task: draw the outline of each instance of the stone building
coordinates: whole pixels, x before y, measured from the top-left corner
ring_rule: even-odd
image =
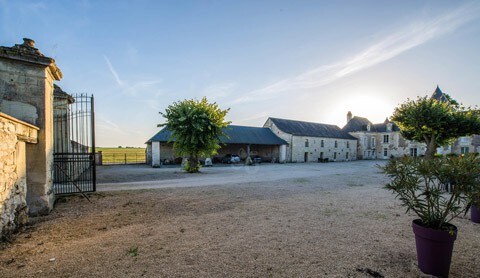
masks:
[[[452,144],[437,148],[437,154],[453,154],[460,155],[470,153],[480,153],[480,135],[473,135],[471,136],[467,136],[461,137],[456,140]],[[433,98],[443,102],[450,102],[450,97],[441,90],[437,84],[436,90],[432,94],[431,98]]]
[[[1,193],[0,205],[3,207],[1,219],[11,219],[13,211],[25,211],[25,205],[23,201],[17,202],[12,207],[8,200],[25,198],[29,213],[36,215],[49,213],[53,206],[52,176],[53,152],[53,81],[62,79],[62,74],[52,58],[45,57],[35,46],[33,40],[24,39],[24,43],[9,47],[0,47],[0,111],[4,120],[2,127],[9,126],[0,131],[5,138],[0,141],[2,154],[7,154],[6,158],[2,157],[0,164],[1,169],[0,173],[2,182],[0,187]],[[12,227],[22,224],[20,220],[14,220]],[[26,128],[31,136],[26,136],[24,132]],[[21,197],[11,195],[20,193]],[[22,159],[25,153],[26,159]],[[22,188],[17,190],[12,188]]]
[[[347,114],[347,124],[341,129],[358,139],[357,152],[357,159],[388,159],[391,157],[400,157],[405,155],[418,156],[424,155],[426,148],[425,144],[404,139],[397,125],[387,119],[382,123],[374,124],[366,118],[355,116],[349,111]]]
[[[348,161],[357,159],[357,139],[341,129],[338,126],[325,124],[284,119],[274,118],[268,118],[263,126],[271,129],[273,133],[287,142],[286,159],[287,162],[307,162],[330,161]]]
[[[263,161],[276,162],[284,162],[285,158],[286,142],[274,134],[268,128],[241,126],[231,125],[224,129],[226,136],[219,137],[222,147],[218,150],[218,154],[213,157],[214,160],[219,160],[227,154],[234,154],[239,155],[242,160],[249,156],[260,156]],[[154,166],[159,166],[163,164],[169,164],[176,161],[181,161],[181,157],[174,152],[171,140],[171,132],[166,128],[165,127],[146,142],[147,146],[146,150],[147,154],[147,164]]]
[[[440,154],[454,154],[459,155],[471,153],[480,153],[480,135],[473,135],[471,136],[467,136],[461,137],[456,140],[450,145],[445,146],[437,148],[437,153]]]

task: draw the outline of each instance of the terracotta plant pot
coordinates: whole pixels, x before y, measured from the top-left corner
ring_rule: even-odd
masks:
[[[450,266],[453,246],[457,236],[457,227],[451,224],[452,231],[443,230],[439,230],[423,227],[420,219],[417,219],[412,222],[412,226],[415,236],[417,255],[418,264],[421,271],[427,274],[443,277],[448,277]]]
[[[471,220],[472,222],[476,223],[480,223],[480,208],[474,205],[473,204],[470,208]]]

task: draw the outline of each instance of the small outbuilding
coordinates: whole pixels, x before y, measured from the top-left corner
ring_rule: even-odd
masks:
[[[231,125],[224,129],[225,136],[219,138],[222,145],[217,154],[211,159],[214,161],[220,161],[224,156],[234,154],[239,156],[243,160],[250,156],[254,156],[261,157],[262,161],[269,162],[285,162],[286,158],[286,148],[287,142],[276,135],[268,128]],[[165,164],[171,164],[181,162],[181,157],[177,155],[173,149],[173,142],[171,136],[171,132],[165,127],[147,141],[147,164],[154,166],[159,166]]]

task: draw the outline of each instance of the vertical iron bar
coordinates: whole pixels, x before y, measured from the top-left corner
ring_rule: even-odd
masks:
[[[91,131],[92,141],[92,148],[94,157],[93,162],[92,181],[93,179],[93,191],[96,191],[96,171],[95,154],[96,150],[95,141],[95,126],[94,107],[94,97],[92,94],[91,99],[91,125],[92,133]]]

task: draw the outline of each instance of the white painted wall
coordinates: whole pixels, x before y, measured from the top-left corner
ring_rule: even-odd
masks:
[[[284,163],[286,162],[287,146],[288,145],[282,145],[280,146],[279,155],[279,161],[280,163]]]
[[[160,160],[160,142],[156,141],[152,142],[152,162],[151,166],[154,167],[158,167],[161,165]]]

